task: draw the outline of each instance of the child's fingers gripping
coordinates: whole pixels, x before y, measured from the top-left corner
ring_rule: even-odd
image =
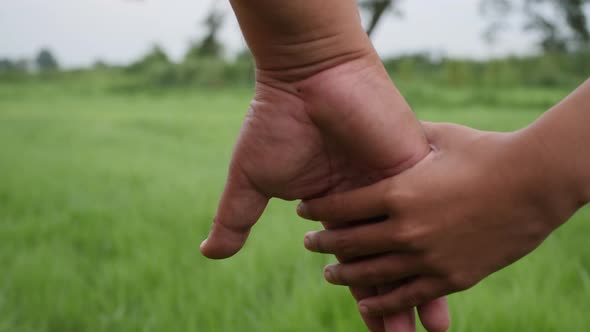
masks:
[[[386,195],[389,181],[385,180],[376,184],[346,192],[338,193],[315,199],[301,202],[297,208],[297,213],[304,219],[326,222],[330,224],[345,223],[360,220],[366,220],[385,215],[388,213],[386,201]]]

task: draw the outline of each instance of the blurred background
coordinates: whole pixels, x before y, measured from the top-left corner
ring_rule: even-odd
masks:
[[[322,279],[322,267],[333,259],[308,253],[302,247],[303,234],[316,226],[297,220],[293,203],[273,201],[243,252],[228,261],[210,262],[201,257],[197,247],[207,234],[222,189],[233,144],[253,91],[253,63],[227,1],[164,0],[0,0],[0,331],[363,331],[363,325],[346,290],[329,285]],[[590,76],[589,0],[364,0],[359,3],[364,23],[395,82],[422,120],[456,122],[487,130],[507,131],[525,127]],[[472,290],[449,297],[453,313],[453,331],[587,331],[590,288],[589,210],[583,210],[532,255],[487,279]]]

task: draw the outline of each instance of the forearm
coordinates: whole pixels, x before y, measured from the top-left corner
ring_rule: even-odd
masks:
[[[246,40],[256,60],[258,70],[264,71],[269,75],[277,75],[279,80],[300,80],[331,67],[360,57],[373,56],[374,52],[370,42],[362,27],[355,0],[291,0],[287,1],[271,0],[230,0]]]
[[[539,161],[549,167],[547,176],[556,179],[550,182],[558,188],[545,188],[545,190],[562,190],[565,198],[578,207],[590,202],[590,79],[563,101],[544,115],[524,131],[538,142]]]

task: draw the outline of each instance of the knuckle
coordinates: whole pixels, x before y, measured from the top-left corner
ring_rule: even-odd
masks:
[[[416,232],[415,225],[411,225],[410,223],[404,222],[400,222],[397,228],[389,233],[389,241],[394,245],[402,248],[411,249],[415,248],[416,236]]]
[[[333,253],[344,257],[351,258],[355,257],[355,245],[353,237],[348,234],[348,232],[334,232],[334,236],[331,244],[329,250]]]
[[[438,255],[431,252],[424,252],[420,256],[421,265],[429,271],[437,275],[447,275],[447,273],[444,273],[446,269],[445,263],[446,261]]]
[[[338,208],[340,200],[340,195],[338,194],[334,194],[336,195],[328,196],[324,207],[325,211],[331,214],[333,214],[338,211]]]
[[[398,181],[392,181],[389,185],[388,189],[384,195],[384,204],[389,210],[398,214],[404,210],[412,203],[414,194],[412,190]]]
[[[384,278],[382,269],[379,265],[375,264],[366,264],[362,269],[362,274],[359,276],[358,281],[368,284],[375,285],[380,285],[384,284]]]
[[[384,195],[383,198],[383,202],[384,206],[389,210],[387,211],[398,211],[402,204],[398,201],[402,199],[400,193],[394,188],[390,187]]]
[[[472,279],[468,275],[461,273],[453,273],[455,274],[451,274],[448,278],[450,286],[451,287],[453,291],[463,291],[468,289],[474,286],[475,284]]]
[[[408,290],[406,294],[405,295],[405,301],[404,303],[410,306],[414,307],[419,306],[427,302],[428,302],[429,298],[428,294],[424,290],[418,289],[411,289],[413,290]]]
[[[397,246],[402,246],[406,243],[408,239],[408,235],[406,229],[400,225],[400,227],[398,227],[394,230],[387,233],[387,239],[392,245]]]

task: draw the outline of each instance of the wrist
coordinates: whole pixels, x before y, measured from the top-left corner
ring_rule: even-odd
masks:
[[[590,180],[588,172],[588,160],[584,153],[579,152],[585,150],[577,148],[582,142],[575,140],[576,135],[570,135],[570,131],[576,133],[576,126],[563,117],[571,111],[559,104],[528,127],[522,130],[523,136],[528,137],[531,143],[530,147],[536,151],[535,160],[540,164],[545,165],[547,177],[550,181],[549,185],[554,186],[564,199],[577,210],[590,201]]]
[[[534,138],[540,152],[540,157],[558,177],[561,184],[568,191],[564,194],[572,199],[578,208],[590,202],[590,161],[587,146],[590,141],[590,132],[588,128],[590,117],[590,109],[588,101],[590,97],[590,79],[565,99],[547,112],[524,131]]]
[[[367,141],[365,145],[359,147],[363,152],[359,151],[358,156],[368,153],[373,158],[377,155],[382,155],[383,160],[375,162],[374,166],[383,169],[387,169],[386,176],[393,176],[413,166],[427,155],[431,150],[421,126],[411,108],[395,86],[377,55],[371,55],[343,63],[318,73],[307,79],[296,83],[295,89],[306,105],[305,109],[315,124],[325,128],[329,123],[339,123],[356,119],[348,128],[348,132],[333,132],[332,135],[340,135],[344,138],[350,136],[349,131],[365,132],[368,126],[375,126],[371,132],[379,132],[383,130],[380,126],[387,129],[390,139],[385,145],[390,147],[389,151],[395,154],[397,162],[393,163],[389,154],[372,151],[384,146],[383,137],[375,135],[375,141]],[[351,146],[356,145],[351,141]]]
[[[300,81],[342,63],[375,53],[369,39],[362,26],[355,0],[325,0],[316,2],[305,0],[276,1],[272,0],[230,0],[235,12],[246,40],[254,56],[258,72],[284,82]]]
[[[380,61],[374,49],[368,40],[355,43],[347,43],[347,36],[335,36],[330,40],[311,40],[306,42],[289,45],[265,46],[264,51],[257,53],[253,51],[255,58],[257,80],[264,79],[287,83],[301,82],[328,70],[349,63],[366,63]]]
[[[283,52],[279,51],[273,54],[266,54],[263,56],[255,57],[257,78],[262,76],[268,78],[281,82],[290,83],[302,81],[312,77],[320,73],[338,66],[344,64],[356,61],[363,58],[378,57],[372,47],[347,47],[319,48],[315,50],[313,45],[308,46],[300,46],[302,53],[298,54],[294,54],[286,56]]]
[[[565,222],[583,205],[579,185],[562,166],[565,160],[557,159],[545,141],[545,137],[539,133],[535,127],[531,126],[513,134],[513,153],[519,160],[516,164],[519,170],[516,176],[523,179],[523,186],[526,190],[528,195],[543,212],[545,218],[539,219],[549,221],[549,226],[553,229],[558,227]]]
[[[371,160],[371,167],[379,170],[379,178],[393,176],[411,167],[431,152],[424,133],[410,107],[394,85],[378,57],[370,56],[353,60],[322,71],[304,80],[288,83],[263,75],[257,77],[256,93],[254,99],[257,105],[272,105],[274,110],[290,110],[297,119],[318,127],[330,137],[341,143],[345,142],[359,151],[351,152],[361,160],[365,155],[367,160]],[[350,133],[364,133],[367,137],[359,137]],[[362,145],[357,141],[364,141]]]

